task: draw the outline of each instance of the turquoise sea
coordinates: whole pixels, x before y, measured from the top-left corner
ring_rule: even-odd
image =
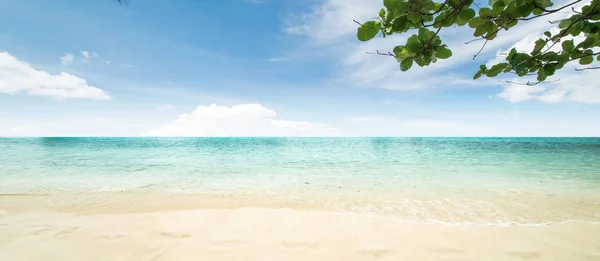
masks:
[[[481,202],[493,203],[523,199],[531,212],[537,202],[552,206],[554,213],[561,209],[560,204],[572,204],[577,197],[589,205],[600,193],[600,138],[0,138],[0,194],[53,193],[57,192],[152,191],[168,193],[260,195],[267,198],[306,195],[320,195],[310,200],[317,201],[333,196],[385,202],[369,206],[374,211],[383,211],[393,205],[406,206],[406,202],[424,205],[433,202]],[[554,220],[569,220],[568,216],[553,214]],[[600,217],[592,213],[584,217],[595,219]],[[463,205],[464,211],[472,210],[472,205]]]

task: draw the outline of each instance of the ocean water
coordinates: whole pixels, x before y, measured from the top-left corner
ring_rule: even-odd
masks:
[[[505,222],[559,222],[580,219],[600,221],[600,167],[600,138],[0,138],[0,194],[22,194],[76,192],[147,192],[200,195],[242,195],[247,198],[281,200],[283,205],[292,202],[344,211],[394,214],[411,220],[432,221],[443,211],[447,220],[467,220],[496,219]]]

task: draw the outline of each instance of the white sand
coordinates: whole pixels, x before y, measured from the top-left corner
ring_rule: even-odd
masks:
[[[33,212],[22,210],[0,210],[0,261],[41,260],[90,260],[177,260],[401,260],[600,260],[600,225],[589,223],[556,224],[539,227],[446,226],[441,224],[416,224],[382,217],[330,212],[259,208],[234,208],[167,211],[155,213],[103,214],[79,214],[52,212]]]

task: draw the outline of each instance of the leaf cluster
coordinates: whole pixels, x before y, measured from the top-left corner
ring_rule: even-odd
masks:
[[[505,57],[505,61],[488,68],[483,64],[474,76],[475,80],[481,76],[494,77],[502,73],[514,73],[520,76],[537,75],[537,81],[541,82],[572,61],[577,61],[582,65],[588,65],[594,61],[594,57],[600,61],[598,49],[600,45],[600,0],[593,0],[578,11],[572,7],[583,0],[576,0],[559,8],[549,9],[555,5],[551,0],[489,0],[488,5],[480,8],[471,0],[447,0],[443,2],[435,2],[431,0],[383,0],[384,7],[379,11],[379,18],[360,24],[357,34],[358,40],[368,41],[379,35],[383,37],[395,34],[404,34],[412,32],[405,44],[396,46],[393,51],[386,54],[394,57],[399,62],[401,71],[409,70],[414,63],[421,67],[430,65],[440,59],[449,59],[453,53],[438,35],[443,28],[468,26],[476,39],[485,40],[482,50],[486,43],[495,39],[501,31],[508,31],[519,23],[530,21],[553,13],[569,11],[573,15],[558,22],[559,33],[543,32],[544,36],[536,41],[534,49],[530,52],[520,52],[513,48]],[[583,41],[575,43],[572,37],[583,37]]]

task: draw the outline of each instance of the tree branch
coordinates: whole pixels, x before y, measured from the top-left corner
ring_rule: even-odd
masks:
[[[580,59],[588,56],[592,56],[600,54],[600,52],[595,52],[597,53],[586,54],[584,53],[583,55],[573,58],[572,58],[568,60],[569,62],[572,61]]]
[[[456,14],[457,16],[458,14],[466,4],[468,0],[463,0],[458,7],[453,10],[441,21],[440,21],[442,25],[439,27],[438,28],[434,35],[431,37],[425,45],[423,49],[427,49],[431,42],[439,33],[443,27],[443,25],[449,17],[455,18]]]
[[[582,1],[583,0],[579,0],[575,1],[564,6],[556,9],[550,10],[545,9],[538,7],[539,8],[545,11],[545,12],[554,13],[559,11],[565,8],[573,5]]]

